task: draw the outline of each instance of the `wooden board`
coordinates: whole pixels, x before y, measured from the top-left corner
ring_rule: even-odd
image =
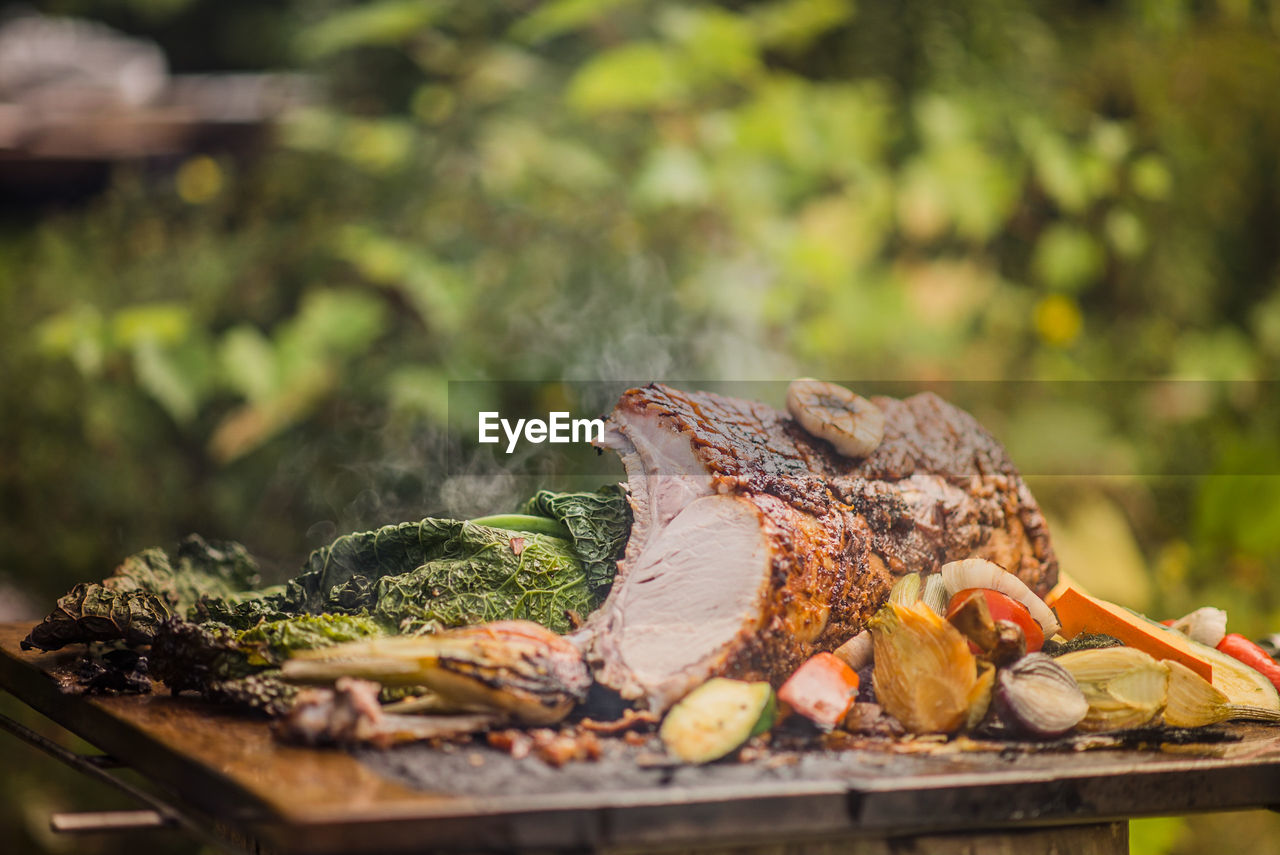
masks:
[[[470,794],[442,779],[440,792],[406,786],[376,773],[349,753],[284,746],[273,739],[266,723],[193,701],[161,695],[89,698],[62,694],[48,671],[70,654],[21,653],[18,643],[28,626],[0,623],[0,687],[138,771],[179,800],[218,821],[228,833],[279,851],[316,853],[464,848],[550,849],[776,842],[1102,823],[1134,816],[1267,806],[1270,793],[1280,792],[1280,729],[1243,725],[1232,728],[1242,741],[1161,751],[1101,751],[1043,754],[850,751],[815,759],[811,774],[779,778],[762,767],[725,765],[703,772],[678,771],[660,783],[589,788],[557,787],[557,773],[548,772],[524,791]],[[442,775],[467,775],[466,769],[441,764]]]

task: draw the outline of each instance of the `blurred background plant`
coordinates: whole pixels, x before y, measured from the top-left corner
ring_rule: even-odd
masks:
[[[1020,383],[948,386],[1008,444],[1049,512],[1064,566],[1103,594],[1166,617],[1208,602],[1229,609],[1233,630],[1256,636],[1280,628],[1280,410],[1273,384],[1280,355],[1280,108],[1280,3],[1275,0],[972,0],[968,2],[533,0],[324,0],[47,0],[33,5],[45,14],[89,17],[160,44],[173,71],[304,70],[320,80],[321,100],[282,119],[273,145],[252,158],[213,152],[117,167],[105,191],[72,205],[7,204],[0,213],[0,612],[31,617],[77,580],[99,578],[125,554],[194,531],[242,540],[280,576],[336,534],[397,519],[488,511],[512,496],[443,471],[449,380],[784,379],[799,373],[861,381],[1054,381],[1057,392],[1026,406]],[[1179,820],[1135,832],[1135,851],[1197,851],[1207,828]],[[58,845],[23,831],[30,847]]]

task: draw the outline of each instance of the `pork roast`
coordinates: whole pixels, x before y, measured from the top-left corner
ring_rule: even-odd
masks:
[[[859,631],[885,599],[894,577],[912,571],[931,573],[950,560],[981,556],[1004,566],[1042,595],[1056,582],[1057,566],[1042,513],[1001,446],[969,415],[928,392],[902,400],[874,398],[887,420],[882,443],[864,459],[841,458],[826,442],[807,435],[788,414],[756,402],[653,385],[626,391],[610,417],[602,445],[618,451],[625,466],[635,523],[610,596],[577,635],[598,681],[650,709],[663,710],[712,675],[768,680],[778,686],[808,655],[837,646]]]

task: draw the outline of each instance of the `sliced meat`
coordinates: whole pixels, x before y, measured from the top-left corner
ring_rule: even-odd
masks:
[[[790,416],[760,403],[652,385],[625,393],[609,420],[604,445],[619,451],[625,465],[635,524],[609,598],[578,633],[597,680],[652,709],[663,710],[712,675],[783,681],[808,655],[838,646],[861,629],[886,596],[895,574],[936,572],[946,561],[975,556],[997,561],[1043,594],[1056,582],[1057,568],[1042,515],[1002,448],[972,417],[929,393],[902,400],[874,398],[886,415],[885,440],[867,458],[851,461],[802,431]]]
[[[694,499],[652,538],[628,570],[627,581],[610,601],[609,619],[599,628],[603,673],[596,678],[634,698],[646,694],[657,708],[664,709],[696,685],[697,677],[706,671],[708,652],[733,649],[741,633],[754,629],[748,616],[764,614],[773,560],[771,545],[756,507],[745,497],[709,495]]]

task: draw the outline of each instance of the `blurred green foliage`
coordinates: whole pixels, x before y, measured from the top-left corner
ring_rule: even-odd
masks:
[[[252,161],[197,155],[173,170],[120,169],[109,191],[81,208],[9,216],[0,229],[0,573],[45,602],[77,580],[100,577],[121,555],[195,531],[243,540],[285,572],[334,534],[422,514],[492,511],[495,494],[441,470],[449,379],[782,378],[801,373],[859,380],[1216,380],[1015,407],[1007,400],[970,402],[1029,472],[1083,471],[1093,476],[1033,478],[1072,569],[1163,617],[1209,602],[1230,609],[1233,629],[1253,635],[1280,628],[1280,409],[1272,385],[1280,355],[1280,108],[1280,3],[1275,0],[975,0],[962,4],[825,0],[471,2],[439,0],[213,3],[206,0],[48,0],[46,10],[91,15],[162,41],[176,68],[304,67],[324,81],[325,104],[287,117],[274,148]]]
[[[144,543],[170,541],[189,528],[242,539],[285,564],[333,532],[441,508],[467,491],[443,495],[438,460],[450,378],[785,377],[797,370],[851,379],[1198,379],[1238,381],[1122,400],[1055,401],[1016,412],[975,404],[1029,471],[1220,473],[1221,477],[1099,490],[1097,484],[1045,483],[1046,503],[1066,515],[1091,502],[1118,504],[1160,577],[1148,607],[1173,611],[1211,594],[1241,601],[1244,630],[1280,624],[1269,582],[1277,567],[1279,487],[1256,475],[1280,465],[1276,406],[1266,386],[1280,353],[1280,298],[1274,218],[1280,197],[1277,4],[971,2],[960,8],[805,0],[713,4],[622,0],[511,3],[387,1],[361,4],[224,6],[216,17],[233,32],[267,11],[278,20],[240,48],[266,66],[301,65],[325,82],[326,104],[289,115],[272,150],[250,162],[196,155],[171,172],[121,169],[109,192],[81,208],[10,220],[0,236],[5,371],[0,569],[46,597]],[[98,7],[49,2],[50,11],[92,13],[159,38],[182,68],[190,29],[214,13],[197,0],[123,0]],[[221,49],[212,67],[235,67],[239,53]]]

